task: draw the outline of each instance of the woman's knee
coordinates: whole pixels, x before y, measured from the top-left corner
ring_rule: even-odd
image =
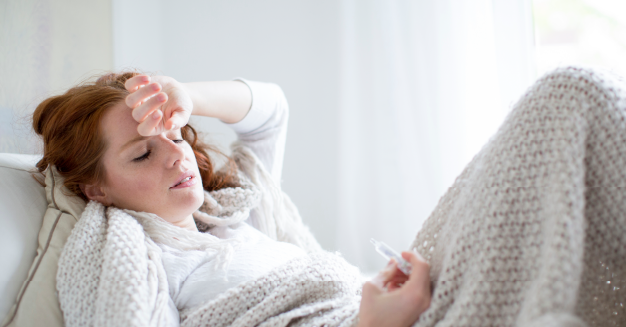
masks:
[[[625,93],[623,86],[616,83],[614,77],[602,71],[585,67],[564,67],[555,69],[541,77],[526,93],[520,100],[516,106],[518,110],[530,111],[536,116],[563,114],[591,118],[590,114],[595,117],[600,111],[614,110],[615,105]]]

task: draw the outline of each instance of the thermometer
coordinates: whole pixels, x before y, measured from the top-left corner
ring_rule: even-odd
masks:
[[[388,260],[395,259],[398,269],[402,271],[405,275],[409,276],[411,273],[411,267],[410,263],[403,259],[401,256],[385,243],[376,241],[373,238],[369,240],[375,247],[376,251]]]

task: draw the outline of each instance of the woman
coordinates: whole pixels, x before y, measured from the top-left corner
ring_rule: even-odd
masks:
[[[175,238],[185,238],[183,230],[199,233],[199,229],[223,240],[239,240],[239,245],[230,256],[227,268],[223,270],[223,262],[207,255],[206,251],[183,251],[164,241],[159,246],[169,288],[170,321],[179,320],[178,311],[185,311],[211,301],[230,288],[263,275],[299,256],[319,247],[308,232],[301,232],[303,240],[291,240],[292,244],[273,240],[259,231],[274,236],[277,232],[266,226],[262,213],[253,210],[249,215],[244,214],[229,224],[203,219],[204,215],[196,212],[206,202],[205,192],[241,187],[242,182],[233,159],[227,158],[226,168],[216,172],[210,153],[218,153],[198,139],[195,130],[187,124],[191,115],[218,118],[236,131],[241,145],[251,150],[271,177],[258,185],[269,192],[279,184],[289,108],[281,91],[276,85],[241,80],[234,81],[190,83],[183,84],[164,76],[152,77],[137,73],[105,74],[94,83],[78,86],[59,96],[49,98],[38,106],[33,117],[34,130],[44,138],[44,156],[37,166],[42,173],[53,164],[65,180],[64,185],[76,195],[86,200],[99,202],[105,206],[155,214],[176,228],[170,229],[162,225]],[[404,252],[403,257],[413,265],[412,276],[406,276],[392,263],[372,281],[363,284],[359,326],[407,326],[413,323],[428,306],[430,295],[428,265],[413,252]]]
[[[138,75],[106,75],[93,86],[80,87],[41,103],[34,114],[34,128],[44,139],[44,157],[38,166],[41,171],[53,165],[66,177],[65,185],[76,194],[92,200],[74,229],[60,259],[57,286],[66,324],[87,326],[93,319],[114,325],[157,325],[161,322],[180,322],[184,326],[231,325],[408,326],[593,326],[626,325],[626,193],[626,88],[621,78],[587,69],[565,67],[540,78],[517,103],[497,133],[465,169],[441,200],[411,245],[427,259],[431,267],[410,251],[402,254],[414,267],[409,277],[402,274],[392,262],[373,282],[363,284],[343,259],[317,251],[318,246],[303,226],[290,202],[273,186],[279,181],[286,120],[286,102],[276,86],[244,81],[180,84],[169,78]],[[208,115],[232,124],[240,138],[231,155],[241,173],[226,169],[213,173],[208,154],[186,122],[191,114]],[[207,194],[199,187],[199,174]]]

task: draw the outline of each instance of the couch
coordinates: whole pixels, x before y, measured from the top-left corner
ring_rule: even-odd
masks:
[[[38,244],[38,235],[42,224],[42,220],[47,208],[47,201],[44,187],[33,178],[32,173],[39,158],[37,155],[31,155],[0,153],[0,212],[2,212],[0,222],[0,262],[4,263],[0,273],[0,321],[4,321],[11,308],[14,304],[22,286],[27,278],[29,269],[36,255]]]

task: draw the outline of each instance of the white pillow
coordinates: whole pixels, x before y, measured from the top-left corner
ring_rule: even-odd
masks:
[[[22,286],[17,296],[12,299],[13,305],[6,316],[2,327],[37,326],[60,327],[64,325],[62,313],[59,304],[56,288],[56,275],[59,257],[73,227],[78,220],[86,204],[81,198],[72,195],[63,185],[63,179],[53,166],[46,171],[44,201],[47,205],[43,214],[41,210],[33,210],[24,214],[29,215],[27,219],[40,221],[40,228],[36,238],[37,252],[33,260],[32,253],[26,253],[25,257],[21,259],[25,262],[32,261],[26,277],[14,282],[18,284],[23,280]],[[37,192],[25,190],[21,202],[17,207],[35,207],[34,202],[41,203],[41,187],[37,186]],[[19,184],[24,183],[28,184],[25,179],[20,179],[13,188],[21,189]],[[39,227],[33,224],[33,230]],[[39,185],[31,178],[35,185]],[[37,201],[32,199],[36,197]]]
[[[15,301],[22,284],[26,280],[29,268],[35,257],[38,244],[38,236],[44,214],[47,208],[47,201],[44,187],[37,183],[31,174],[41,156],[0,153],[0,250],[0,261],[2,265],[0,272],[0,321],[4,320]]]

